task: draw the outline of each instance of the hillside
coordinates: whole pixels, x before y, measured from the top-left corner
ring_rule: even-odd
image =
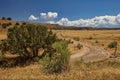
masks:
[[[5,18],[5,19],[0,18],[0,31],[4,30],[4,31],[11,27],[16,26],[14,25],[18,25],[18,26],[27,24],[29,22],[25,23],[27,22],[18,22],[13,20],[9,20]]]
[[[0,30],[4,30],[2,29],[6,30],[11,27],[15,26],[15,25],[19,26],[29,24],[42,25],[47,26],[49,28],[56,30],[120,30],[120,28],[99,28],[87,27],[83,27],[69,26],[63,26],[56,24],[46,24],[48,23],[44,24],[35,22],[25,22],[19,21],[15,21],[11,19],[12,20],[8,20],[7,18],[4,19],[0,18]]]

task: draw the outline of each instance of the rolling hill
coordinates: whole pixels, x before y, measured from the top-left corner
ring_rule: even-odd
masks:
[[[87,27],[83,27],[69,26],[63,26],[56,24],[47,24],[49,23],[44,24],[35,22],[29,22],[17,21],[11,20],[13,19],[10,20],[6,18],[4,19],[0,18],[0,30],[4,30],[2,29],[6,30],[11,27],[15,26],[15,25],[19,26],[29,24],[42,25],[46,26],[51,29],[58,30],[116,30],[120,29],[120,28],[99,28]]]

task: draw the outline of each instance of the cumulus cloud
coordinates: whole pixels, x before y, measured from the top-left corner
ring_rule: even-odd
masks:
[[[67,18],[62,18],[58,21],[56,21],[54,20],[58,17],[58,13],[56,12],[49,12],[45,13],[40,13],[40,17],[39,18],[34,16],[35,15],[30,15],[29,20],[38,20],[38,18],[41,22],[53,24],[57,24],[65,26],[71,26],[86,27],[98,27],[102,28],[100,27],[112,28],[115,27],[113,28],[118,27],[120,28],[120,14],[119,14],[115,16],[108,15],[102,16],[97,16],[93,18],[88,19],[84,19],[72,20],[72,21]]]
[[[106,16],[97,16],[93,18],[89,19],[82,19],[70,21],[68,18],[62,18],[58,21],[55,23],[65,26],[80,26],[84,27],[82,26],[89,27],[87,26],[94,27],[110,27],[108,28],[113,27],[120,27],[120,14],[119,14],[115,16],[104,15]]]
[[[57,19],[58,13],[56,12],[49,12],[47,13],[40,13],[40,18],[43,20],[48,21],[46,22],[53,21],[56,17]]]
[[[29,20],[33,21],[34,20],[38,20],[38,17],[33,16],[35,15],[30,15]]]

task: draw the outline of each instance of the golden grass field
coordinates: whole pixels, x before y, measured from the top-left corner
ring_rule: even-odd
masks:
[[[103,48],[111,53],[112,53],[116,50],[113,48],[114,49],[109,49],[108,46],[108,44],[114,41],[117,41],[118,45],[118,48],[117,53],[120,54],[120,30],[56,30],[53,32],[58,33],[63,33],[61,34],[65,37],[63,38],[70,38],[79,37],[81,42],[83,42],[89,44],[98,46],[102,46]],[[93,39],[90,39],[91,38]]]
[[[70,70],[66,72],[64,72],[60,74],[54,74],[52,75],[43,73],[42,70],[42,69],[39,64],[32,64],[28,66],[23,67],[5,68],[0,68],[0,80],[120,80],[120,59],[118,58],[111,58],[113,59],[109,59],[95,63],[85,63],[80,61],[73,64],[71,64]],[[75,30],[54,30],[55,33],[63,33],[61,34],[65,37],[63,38],[70,38],[79,37],[81,42],[87,43],[93,45],[101,46],[103,47],[111,53],[115,52],[114,51],[114,49],[110,49],[106,46],[111,42],[114,41],[114,40],[118,42],[118,51],[116,52],[120,53],[120,30]],[[0,33],[0,39],[6,39],[7,37],[7,32],[3,32],[5,31],[1,32]],[[68,47],[72,47],[71,51],[75,50],[72,44]],[[96,44],[96,39],[99,42],[97,43]],[[92,39],[88,39],[91,37],[92,37]]]
[[[120,80],[120,76],[119,78],[120,72],[120,67],[116,66],[109,66],[105,64],[100,64],[103,66],[91,64],[90,66],[86,65],[82,63],[78,63],[78,61],[75,65],[74,63],[74,66],[71,66],[70,71],[61,73],[62,74],[47,74],[43,73],[39,64],[32,65],[24,67],[19,67],[4,69],[0,68],[0,80]]]

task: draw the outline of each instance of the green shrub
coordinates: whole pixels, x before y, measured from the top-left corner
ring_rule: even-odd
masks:
[[[108,44],[109,49],[110,48],[116,48],[117,47],[117,43],[118,42],[114,41]]]
[[[60,42],[55,42],[52,47],[56,50],[55,51],[53,55],[51,56],[53,57],[49,57],[49,55],[47,55],[40,61],[43,67],[45,72],[52,73],[61,73],[61,72],[69,69],[69,62],[70,54],[67,48],[67,44],[68,45],[65,41],[58,41]]]

